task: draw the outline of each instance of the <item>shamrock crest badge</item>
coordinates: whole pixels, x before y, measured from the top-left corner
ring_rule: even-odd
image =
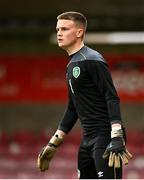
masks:
[[[73,68],[73,76],[76,78],[78,78],[80,74],[80,68],[77,66]]]

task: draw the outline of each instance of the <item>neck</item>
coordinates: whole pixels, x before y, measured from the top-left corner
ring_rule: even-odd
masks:
[[[66,50],[69,56],[79,51],[84,45],[83,41],[81,44],[71,47]]]

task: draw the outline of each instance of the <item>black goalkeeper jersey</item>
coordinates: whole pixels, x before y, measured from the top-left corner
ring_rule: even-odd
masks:
[[[67,66],[67,71],[66,76],[68,87],[69,100],[67,108],[61,121],[59,125],[59,129],[67,133],[71,130],[75,123],[79,117],[81,124],[83,130],[84,136],[91,137],[95,137],[99,135],[106,135],[110,134],[111,128],[111,124],[116,121],[121,122],[121,117],[119,103],[119,98],[115,89],[107,63],[104,59],[101,54],[94,50],[86,46],[84,46],[76,53],[70,56],[70,60]]]

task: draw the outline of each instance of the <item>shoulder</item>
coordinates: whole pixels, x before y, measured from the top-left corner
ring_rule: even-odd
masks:
[[[97,51],[86,46],[85,47],[85,51],[84,52],[80,52],[84,55],[85,55],[86,60],[90,60],[93,61],[91,60],[96,61],[106,63],[106,62],[102,55]]]
[[[84,61],[86,60],[91,61],[102,62],[106,64],[107,64],[107,63],[101,54],[97,51],[93,49],[86,46],[84,46],[79,52],[75,54],[71,60],[72,61]]]

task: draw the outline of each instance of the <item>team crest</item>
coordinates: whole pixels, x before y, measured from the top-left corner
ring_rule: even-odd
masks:
[[[73,68],[73,76],[76,78],[78,78],[80,74],[80,68],[77,66]]]

